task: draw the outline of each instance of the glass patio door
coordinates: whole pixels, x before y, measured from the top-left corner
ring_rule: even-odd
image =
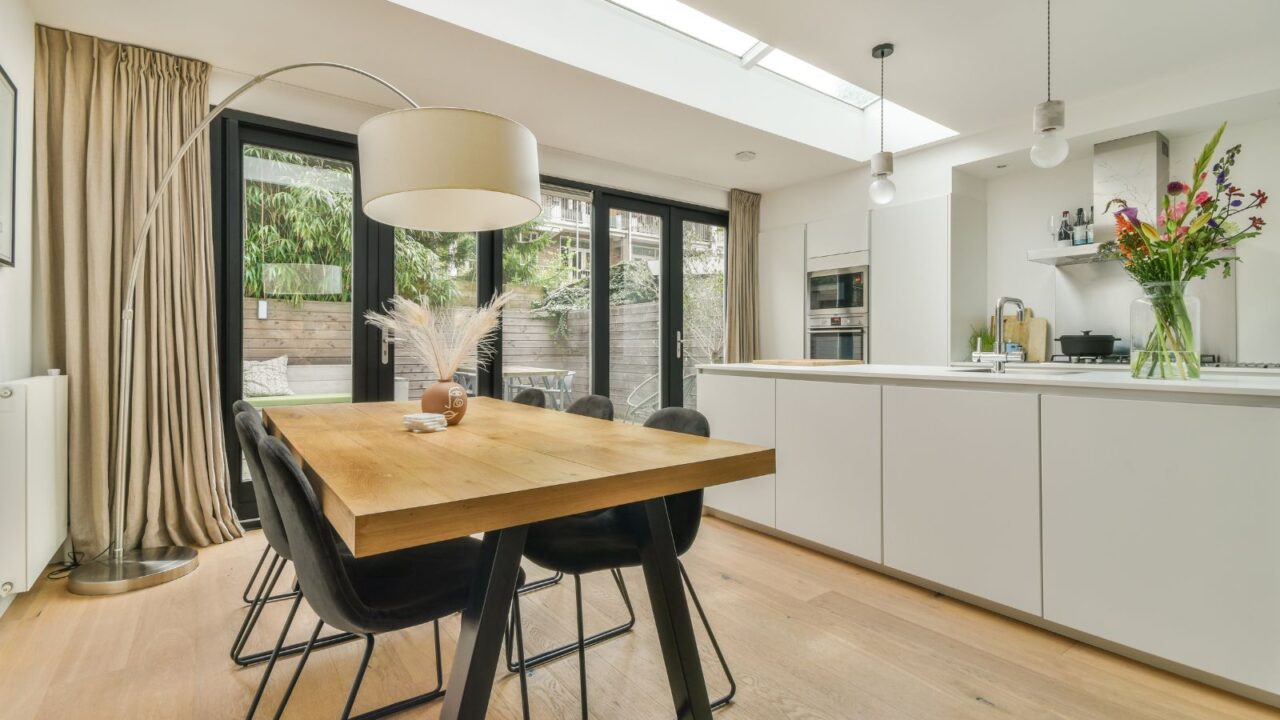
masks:
[[[598,203],[593,256],[593,316],[596,335],[593,339],[593,391],[611,398],[619,421],[642,423],[660,407],[696,405],[696,364],[724,360],[724,278],[727,225],[723,215],[603,192]]]
[[[229,458],[241,458],[230,405],[240,398],[259,408],[393,399],[391,346],[383,344],[380,332],[364,323],[364,312],[379,307],[393,292],[393,231],[366,219],[360,209],[357,153],[353,138],[229,112],[215,127],[215,237],[219,240],[220,348],[223,409]],[[237,511],[243,519],[257,516],[252,490],[242,463],[230,461]]]

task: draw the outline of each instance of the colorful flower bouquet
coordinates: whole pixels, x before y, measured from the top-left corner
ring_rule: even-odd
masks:
[[[1233,262],[1240,262],[1231,250],[1242,241],[1259,235],[1265,223],[1261,217],[1251,215],[1243,226],[1234,218],[1264,206],[1269,198],[1261,189],[1247,195],[1228,179],[1242,146],[1235,145],[1209,167],[1227,125],[1223,123],[1195,161],[1191,185],[1179,181],[1169,182],[1161,211],[1153,224],[1140,220],[1138,210],[1115,198],[1106,207],[1120,206],[1115,215],[1117,241],[1102,248],[1103,255],[1122,260],[1125,270],[1141,285],[1147,297],[1135,304],[1133,347],[1131,351],[1131,370],[1134,378],[1188,379],[1199,378],[1198,314],[1189,309],[1185,289],[1190,280],[1206,277],[1209,270],[1221,267],[1224,277],[1229,276]]]

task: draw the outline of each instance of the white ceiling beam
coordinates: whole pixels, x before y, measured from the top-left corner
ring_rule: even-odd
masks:
[[[740,59],[741,68],[750,69],[754,67],[775,49],[766,43],[759,42],[748,50]]]

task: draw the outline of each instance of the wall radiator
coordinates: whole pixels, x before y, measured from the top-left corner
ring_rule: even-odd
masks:
[[[59,552],[67,536],[68,516],[68,428],[67,411],[68,385],[66,376],[43,376],[0,383],[0,609],[7,605],[8,596],[30,589]]]

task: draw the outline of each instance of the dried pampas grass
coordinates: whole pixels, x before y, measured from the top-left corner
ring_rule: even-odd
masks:
[[[450,380],[470,353],[474,351],[478,367],[487,364],[494,354],[494,334],[502,309],[514,296],[509,292],[495,297],[487,304],[476,308],[462,307],[431,308],[401,296],[393,296],[386,313],[366,312],[367,322],[393,337],[396,342],[407,343],[429,369],[433,370],[439,380]]]

